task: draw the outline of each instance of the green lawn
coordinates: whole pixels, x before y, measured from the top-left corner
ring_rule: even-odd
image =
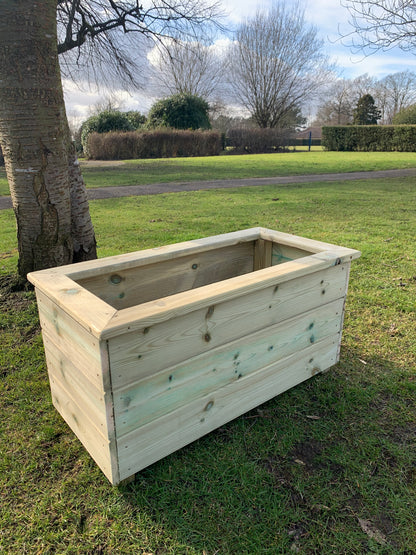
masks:
[[[90,202],[101,257],[113,254],[260,225],[362,250],[362,257],[352,265],[340,363],[328,372],[300,385],[141,472],[134,483],[113,489],[51,405],[34,294],[7,290],[5,277],[16,268],[16,241],[12,210],[0,211],[1,292],[0,339],[0,553],[201,555],[314,554],[416,554],[416,325],[416,244],[416,178],[320,183],[195,192]]]
[[[98,167],[92,163],[81,162],[85,180],[88,188],[127,185],[143,185],[161,182],[180,181],[193,181],[250,177],[266,177],[360,171],[365,171],[416,167],[416,153],[356,152],[352,153],[338,152],[325,152],[319,149],[309,152],[303,151],[286,153],[270,154],[189,158],[146,160],[133,160],[111,165],[107,163],[103,166]],[[0,195],[7,195],[9,192],[4,170],[0,168]]]

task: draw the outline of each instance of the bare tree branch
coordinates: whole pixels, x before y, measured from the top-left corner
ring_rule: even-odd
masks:
[[[176,93],[199,96],[207,100],[217,99],[221,96],[226,68],[226,58],[216,51],[214,45],[207,45],[197,41],[193,41],[169,40],[160,45],[156,46],[149,56],[153,69],[151,75],[155,92],[161,94],[176,94]]]
[[[387,50],[396,46],[404,50],[413,51],[416,46],[416,3],[412,0],[341,0],[341,4],[348,9],[350,16],[350,21],[353,31],[343,36],[344,39],[348,39],[350,47],[368,54],[380,50]]]
[[[64,75],[76,79],[81,74],[100,80],[122,82],[124,86],[140,84],[144,55],[152,43],[162,41],[167,37],[179,37],[191,40],[201,37],[210,28],[222,28],[219,22],[222,15],[218,2],[206,0],[153,0],[142,4],[135,0],[125,0],[117,3],[112,0],[58,0],[57,7],[58,37],[58,50]]]

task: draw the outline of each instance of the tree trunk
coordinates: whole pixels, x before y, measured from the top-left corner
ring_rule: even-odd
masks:
[[[19,273],[24,279],[29,271],[66,264],[96,257],[95,237],[89,213],[85,189],[70,139],[62,89],[57,50],[56,21],[56,0],[2,0],[0,7],[0,137],[17,225],[19,257]]]

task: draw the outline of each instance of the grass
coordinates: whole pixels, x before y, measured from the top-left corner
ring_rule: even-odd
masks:
[[[415,267],[416,181],[412,178],[206,191],[90,202],[101,256],[123,252],[260,225],[358,249],[364,254],[352,266],[340,363],[327,373],[309,380],[141,472],[134,483],[113,489],[51,405],[45,364],[33,292],[12,292],[3,277],[0,322],[0,483],[2,492],[0,518],[0,552],[15,553],[228,555],[256,554],[409,554],[416,553],[416,403],[416,331],[415,320],[416,272]],[[12,210],[0,211],[0,272],[5,276],[13,272],[16,265],[16,243]]]
[[[88,188],[128,185],[143,185],[162,182],[181,181],[194,181],[251,177],[268,177],[296,175],[351,172],[416,167],[416,153],[356,152],[352,153],[338,152],[325,152],[321,150],[314,150],[310,152],[301,151],[275,154],[251,155],[147,160],[131,160],[116,164],[93,165],[96,163],[81,162],[83,166],[83,174]],[[0,195],[8,195],[9,191],[4,169],[0,169]]]

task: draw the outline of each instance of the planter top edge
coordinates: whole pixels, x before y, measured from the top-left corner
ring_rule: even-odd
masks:
[[[27,275],[29,281],[91,333],[99,339],[106,339],[134,329],[164,321],[171,317],[189,312],[210,303],[217,303],[257,289],[262,288],[298,277],[332,266],[348,262],[360,256],[360,251],[313,240],[264,228],[258,227],[239,231],[116,256],[32,272]],[[108,272],[157,262],[191,254],[255,240],[263,239],[309,251],[311,255],[288,262],[218,282],[124,309],[118,310],[95,295],[75,281],[95,274],[100,271]]]
[[[128,253],[106,257],[91,261],[82,262],[75,264],[62,267],[63,272],[74,280],[83,279],[97,275],[97,271],[110,272],[117,270],[125,270],[134,267],[161,262],[163,261],[229,246],[233,246],[242,242],[248,242],[261,238],[261,228],[251,228],[245,230],[227,233],[214,236],[198,238],[187,241],[171,244],[135,251]]]
[[[198,253],[259,239],[263,239],[309,251],[311,254],[320,252],[340,250],[344,253],[353,253],[353,258],[357,258],[362,254],[358,251],[319,241],[261,227],[256,227],[243,230],[166,245],[97,259],[34,272],[30,273],[30,281],[38,276],[42,279],[49,272],[53,272],[55,277],[58,272],[74,280],[85,279],[95,275],[99,272],[109,272],[131,268]]]
[[[30,282],[35,286],[35,289],[40,291],[68,314],[77,322],[88,331],[99,339],[102,331],[117,312],[115,308],[108,304],[61,272],[61,268],[55,268],[29,273],[27,277]]]
[[[328,251],[333,253],[337,252],[339,256],[345,256],[352,260],[360,257],[361,252],[357,250],[308,238],[264,228],[258,228],[262,239],[272,241],[288,246],[298,248],[302,250],[306,250],[312,253],[316,253]]]
[[[265,288],[278,285],[286,281],[300,277],[338,265],[350,263],[358,251],[347,249],[338,250],[315,254],[239,276],[186,291],[128,308],[118,310],[109,321],[101,333],[101,338],[106,339],[161,323],[173,317],[177,317],[208,306],[233,299],[239,296]]]

